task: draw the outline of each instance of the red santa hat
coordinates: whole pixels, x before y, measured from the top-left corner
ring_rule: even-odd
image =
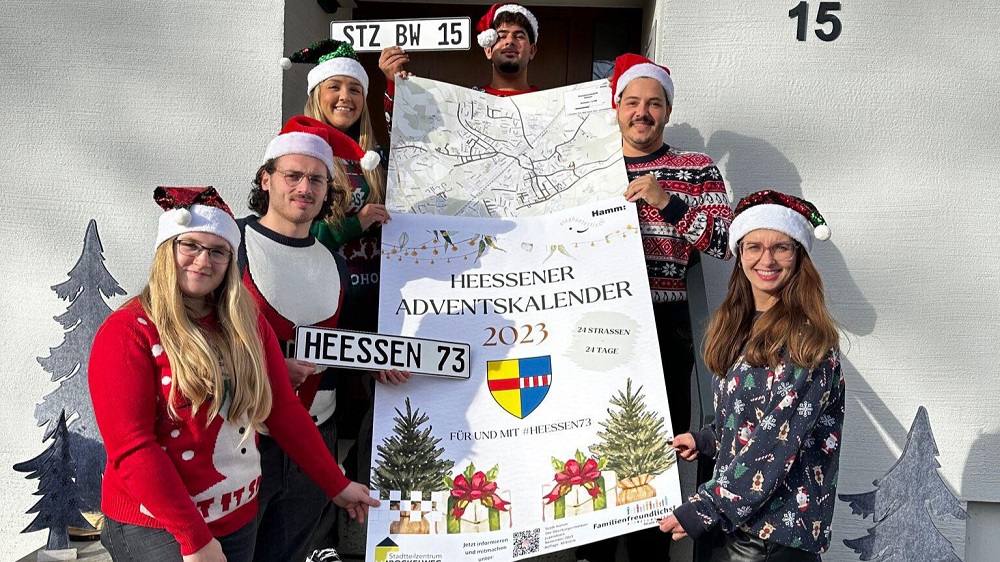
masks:
[[[495,20],[501,13],[508,12],[517,13],[522,15],[528,20],[534,40],[533,43],[537,43],[538,37],[538,22],[536,18],[527,8],[515,3],[498,3],[492,5],[489,10],[479,21],[476,28],[478,33],[477,40],[480,46],[484,48],[492,47],[498,41],[498,34],[494,28]]]
[[[334,168],[333,157],[360,162],[362,169],[371,170],[378,166],[380,159],[379,155],[372,151],[365,152],[355,141],[335,128],[315,119],[300,115],[290,119],[275,138],[270,142],[265,152],[265,161],[289,154],[299,154],[314,157],[325,163],[331,175]]]
[[[749,195],[740,200],[736,208],[729,232],[729,248],[735,255],[737,244],[747,233],[760,229],[766,229],[781,232],[794,239],[810,252],[814,240],[828,240],[832,234],[825,220],[813,204],[800,198],[771,190],[762,190]]]
[[[232,212],[213,187],[173,187],[159,186],[154,191],[154,200],[166,211],[159,217],[157,237],[155,244],[157,248],[165,241],[186,232],[203,232],[217,235],[225,239],[234,251],[239,247],[241,236]]]
[[[622,93],[630,82],[637,78],[651,78],[657,80],[664,89],[667,103],[673,106],[674,94],[674,86],[668,68],[657,64],[644,57],[630,53],[617,57],[612,78],[613,98],[613,108],[621,101]]]

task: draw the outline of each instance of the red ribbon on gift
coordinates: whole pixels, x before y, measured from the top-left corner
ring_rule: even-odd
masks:
[[[464,513],[466,507],[471,501],[478,500],[487,508],[493,508],[507,512],[509,504],[496,494],[497,484],[487,480],[485,473],[478,471],[472,477],[471,482],[467,481],[464,475],[457,476],[454,481],[454,487],[451,493],[452,496],[458,498],[452,514],[459,519]]]
[[[592,458],[586,461],[582,467],[577,460],[573,459],[566,461],[564,471],[555,474],[556,485],[551,492],[544,497],[547,504],[551,503],[568,494],[573,485],[583,486],[588,492],[592,498],[597,498],[601,493],[596,481],[601,476],[597,461]]]

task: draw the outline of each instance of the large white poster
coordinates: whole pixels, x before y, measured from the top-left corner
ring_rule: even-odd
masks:
[[[626,182],[619,137],[602,104],[571,114],[566,108],[600,89],[600,84],[582,85],[513,98],[496,98],[445,84],[404,82],[396,99],[389,196],[394,219],[383,228],[379,328],[382,333],[470,343],[470,353],[437,358],[442,368],[471,369],[467,380],[418,377],[401,386],[380,385],[376,393],[371,486],[383,504],[369,513],[367,560],[510,560],[551,552],[650,526],[681,501],[675,457],[669,447],[669,417],[636,210],[620,196]],[[567,154],[575,165],[554,163]],[[488,128],[489,145],[477,135]],[[551,191],[540,197],[539,185]]]

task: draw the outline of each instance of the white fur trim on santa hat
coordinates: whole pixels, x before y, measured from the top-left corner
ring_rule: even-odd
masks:
[[[177,208],[163,213],[159,219],[157,236],[154,248],[158,248],[163,242],[178,235],[189,232],[203,232],[217,235],[225,239],[230,245],[230,249],[235,253],[240,244],[241,236],[238,226],[231,215],[218,207],[195,204],[187,208]]]
[[[381,160],[381,156],[377,152],[369,150],[365,154],[362,158],[360,162],[361,167],[366,171],[370,171],[376,168],[380,164]]]
[[[316,158],[325,163],[330,174],[334,168],[333,159],[333,152],[327,141],[320,137],[312,134],[301,132],[289,132],[278,136],[269,143],[265,153],[265,161],[289,154],[300,154]]]
[[[784,205],[772,204],[760,204],[748,208],[734,218],[729,229],[729,248],[735,254],[738,243],[746,235],[755,230],[764,229],[773,230],[784,233],[798,242],[810,253],[812,247],[815,233],[812,223],[800,213]]]
[[[498,35],[495,29],[490,28],[482,32],[477,35],[477,42],[481,47],[486,48],[493,46],[498,41]]]
[[[637,78],[651,78],[656,80],[661,83],[665,91],[667,104],[673,105],[674,95],[674,86],[671,78],[668,72],[658,65],[647,63],[641,63],[633,66],[621,74],[616,85],[616,95],[615,102],[617,103],[621,101],[622,94],[628,84],[633,80]]]
[[[333,76],[348,76],[356,79],[361,83],[364,96],[367,96],[369,85],[369,79],[365,70],[358,61],[348,57],[335,57],[321,63],[316,66],[308,73],[307,82],[307,94],[311,92],[316,86],[325,80]]]
[[[538,40],[538,22],[535,16],[526,8],[518,4],[507,4],[497,8],[494,13],[494,22],[495,22],[500,13],[507,12],[517,13],[523,15],[528,21],[532,29],[535,39],[536,44]]]

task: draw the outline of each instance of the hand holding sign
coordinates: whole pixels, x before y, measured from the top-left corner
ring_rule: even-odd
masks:
[[[409,55],[404,51],[402,47],[394,46],[390,46],[383,50],[379,58],[379,66],[388,81],[393,81],[397,74],[404,78],[408,77],[410,74],[403,66],[409,62]]]
[[[389,369],[376,372],[372,370],[371,374],[380,384],[390,384],[397,385],[405,383],[413,376],[409,371],[394,369]]]

